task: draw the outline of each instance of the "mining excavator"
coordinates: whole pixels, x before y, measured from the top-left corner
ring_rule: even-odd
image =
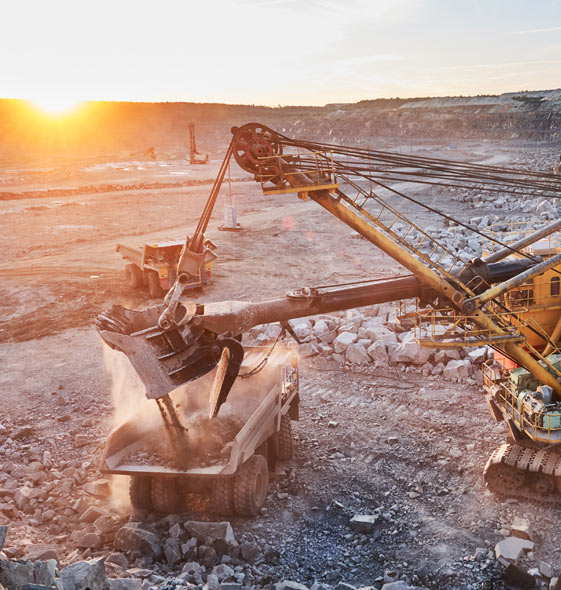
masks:
[[[414,300],[415,308],[407,313],[408,322],[414,319],[418,344],[425,347],[446,348],[488,345],[495,354],[483,367],[483,395],[495,420],[507,423],[508,441],[492,453],[483,473],[486,485],[495,495],[558,503],[561,490],[561,314],[561,246],[558,241],[561,220],[509,235],[471,226],[403,192],[414,183],[434,187],[443,195],[450,188],[476,189],[479,193],[550,198],[561,197],[561,181],[551,174],[336,145],[289,138],[259,123],[250,123],[235,129],[221,169],[222,176],[232,156],[241,168],[254,175],[264,194],[279,199],[290,193],[317,204],[402,265],[411,274],[357,283],[295,290],[278,299],[254,303],[242,302],[197,303],[184,299],[180,272],[163,305],[140,312],[117,307],[98,316],[97,329],[107,345],[126,354],[145,385],[147,398],[157,400],[163,420],[174,435],[176,457],[185,461],[186,445],[176,442],[190,437],[168,396],[176,389],[215,370],[215,377],[208,396],[210,418],[217,416],[239,375],[244,353],[241,335],[255,325],[280,321],[285,326],[290,319],[394,301]],[[405,215],[405,208],[439,216],[450,227],[460,227],[486,241],[485,254],[468,260],[462,251],[433,236],[429,228]],[[221,181],[220,173],[209,199],[210,204]],[[265,356],[254,370],[258,371],[267,360]]]

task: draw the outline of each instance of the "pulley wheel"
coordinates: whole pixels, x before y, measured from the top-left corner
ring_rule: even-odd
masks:
[[[255,174],[262,173],[264,168],[275,165],[272,160],[269,164],[265,158],[282,154],[282,147],[275,132],[266,126],[256,123],[250,123],[233,130],[234,134],[233,154],[236,161],[240,167],[247,171]]]

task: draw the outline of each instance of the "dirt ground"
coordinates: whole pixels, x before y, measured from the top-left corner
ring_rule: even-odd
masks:
[[[0,381],[2,412],[0,419],[0,511],[9,521],[9,548],[41,543],[56,544],[64,557],[75,549],[67,533],[77,521],[77,508],[84,484],[95,479],[102,446],[111,426],[113,411],[101,342],[92,324],[97,314],[115,303],[137,308],[151,304],[146,292],[129,290],[124,283],[124,263],[114,249],[117,241],[137,245],[162,238],[180,238],[192,232],[209,192],[219,161],[195,168],[177,155],[162,163],[131,161],[54,165],[40,171],[19,165],[7,166],[3,172],[1,190],[15,195],[0,202],[2,261],[0,265]],[[301,421],[296,427],[299,446],[294,462],[286,467],[293,476],[288,486],[283,478],[276,479],[262,518],[231,521],[237,534],[250,534],[285,555],[275,570],[277,579],[344,581],[361,586],[370,585],[388,568],[397,568],[430,587],[472,588],[495,570],[474,560],[476,548],[492,548],[515,515],[530,517],[539,531],[535,555],[554,564],[560,561],[556,510],[523,503],[499,503],[484,488],[481,475],[487,456],[505,437],[504,427],[493,424],[478,386],[456,384],[393,368],[349,370],[319,358],[301,362]],[[209,286],[192,296],[195,301],[256,300],[277,297],[294,288],[401,274],[403,269],[312,202],[301,202],[293,195],[263,197],[259,186],[232,165],[234,197],[242,233],[220,232],[222,202],[217,204],[207,236],[216,243],[218,257]],[[551,161],[547,146],[472,144],[455,146],[409,146],[415,153],[493,163],[539,165],[545,153]],[[49,451],[56,472],[73,471],[71,484],[59,485],[66,476],[54,480],[47,497],[36,498],[36,513],[17,510],[2,513],[4,491],[28,475],[28,467]],[[369,513],[377,509],[382,516],[379,534],[361,545],[348,535],[348,519],[355,513]],[[474,214],[466,205],[442,192],[415,188],[417,197],[465,220]],[[408,210],[418,223],[437,225],[426,214]],[[185,181],[195,184],[160,188],[158,184]]]

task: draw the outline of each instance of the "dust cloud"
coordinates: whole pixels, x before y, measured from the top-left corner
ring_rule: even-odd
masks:
[[[111,393],[113,405],[113,428],[116,428],[137,415],[141,416],[146,421],[156,421],[159,415],[156,403],[145,398],[145,387],[126,355],[118,351],[112,349],[104,342],[103,347],[103,354],[105,367],[111,378],[112,384]]]
[[[147,428],[156,428],[161,420],[156,403],[145,398],[145,387],[126,355],[103,344],[103,355],[105,367],[111,378],[112,385],[111,392],[113,407],[113,413],[112,428],[115,429],[130,420],[140,423]],[[115,510],[119,512],[129,512],[131,508],[129,494],[129,477],[125,476],[113,475],[111,479],[111,492],[110,501]]]

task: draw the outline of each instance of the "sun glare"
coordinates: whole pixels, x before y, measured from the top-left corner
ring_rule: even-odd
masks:
[[[30,100],[33,105],[40,110],[46,113],[54,115],[61,115],[66,114],[75,109],[80,105],[82,101],[72,98],[61,96],[47,96],[49,97],[37,98]]]

